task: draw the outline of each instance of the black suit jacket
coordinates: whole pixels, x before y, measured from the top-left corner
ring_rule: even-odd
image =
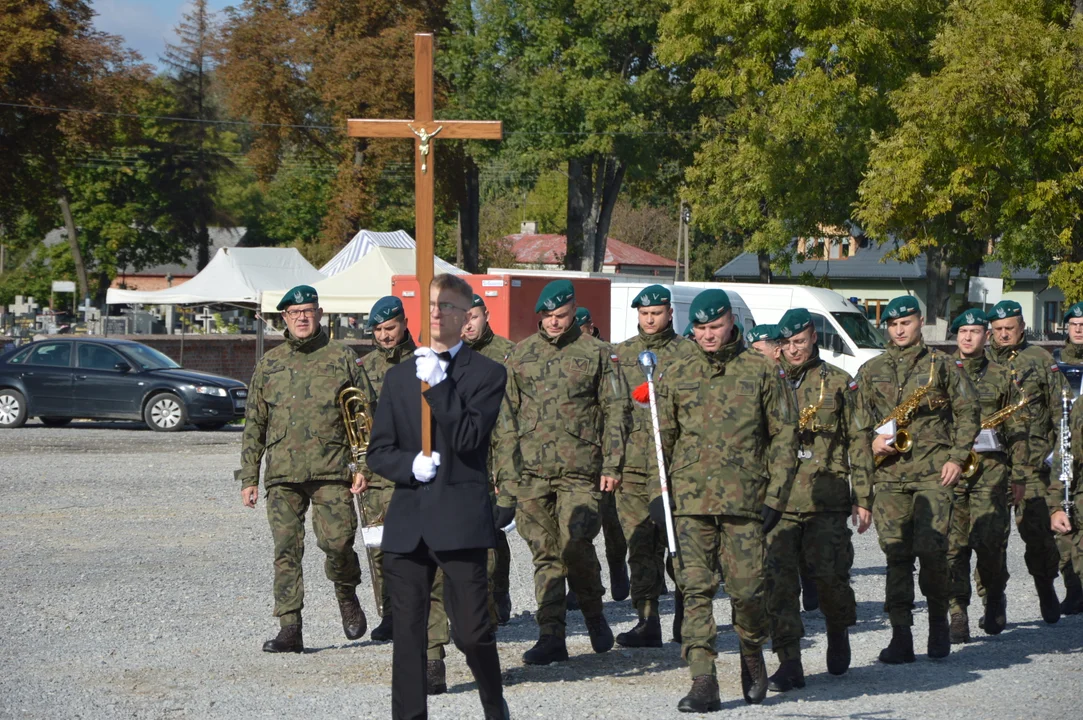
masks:
[[[413,476],[412,463],[421,449],[420,416],[421,401],[420,382],[416,376],[416,357],[389,369],[382,386],[367,454],[369,469],[397,484],[385,516],[382,547],[385,552],[411,553],[423,538],[428,547],[437,551],[495,547],[495,537],[487,464],[491,432],[497,420],[505,392],[506,372],[504,367],[463,345],[449,365],[447,378],[424,393],[433,414],[433,448],[442,458],[435,478],[429,483],[418,483]]]

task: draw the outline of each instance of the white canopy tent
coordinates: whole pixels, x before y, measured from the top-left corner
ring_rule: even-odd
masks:
[[[330,261],[320,268],[320,272],[329,277],[336,275],[354,264],[376,247],[407,249],[414,249],[416,245],[414,240],[409,234],[402,230],[387,232],[378,232],[366,230],[360,230]]]
[[[315,285],[326,277],[306,260],[296,248],[235,248],[221,248],[204,269],[190,280],[174,288],[152,291],[138,291],[110,288],[107,292],[106,304],[154,304],[158,305],[231,303],[236,304],[260,304],[263,293],[282,287],[273,298],[272,309],[287,289],[299,284]]]
[[[313,285],[319,295],[320,305],[326,313],[367,314],[378,299],[391,294],[391,280],[394,275],[416,275],[415,251],[411,239],[411,248],[392,248],[381,246],[373,246],[370,251],[346,269]],[[278,301],[288,288],[265,293],[261,309],[265,312],[274,312]],[[436,257],[435,264],[436,273],[466,274],[464,271]]]

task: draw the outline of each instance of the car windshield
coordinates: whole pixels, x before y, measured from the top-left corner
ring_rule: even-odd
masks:
[[[833,316],[859,348],[883,349],[885,345],[882,335],[876,330],[865,316],[859,313],[847,312],[834,312]]]
[[[181,368],[181,366],[164,354],[150,347],[139,344],[132,344],[122,346],[123,351],[143,369],[147,370]]]

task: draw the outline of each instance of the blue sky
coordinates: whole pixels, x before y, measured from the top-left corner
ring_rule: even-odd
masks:
[[[184,13],[190,6],[189,0],[92,0],[91,5],[96,12],[95,27],[100,30],[123,37],[126,46],[140,52],[148,63],[158,64],[158,58],[164,51],[166,42],[175,40],[173,29],[180,21]],[[239,5],[242,0],[208,0],[209,10],[217,12],[230,5]]]

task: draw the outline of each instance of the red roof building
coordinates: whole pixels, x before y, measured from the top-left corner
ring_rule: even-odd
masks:
[[[606,273],[644,275],[672,275],[676,265],[675,261],[635,247],[610,237],[608,238],[602,271]],[[515,257],[516,264],[540,269],[553,270],[563,269],[564,258],[566,254],[567,240],[566,236],[553,234],[520,234],[505,236]]]

